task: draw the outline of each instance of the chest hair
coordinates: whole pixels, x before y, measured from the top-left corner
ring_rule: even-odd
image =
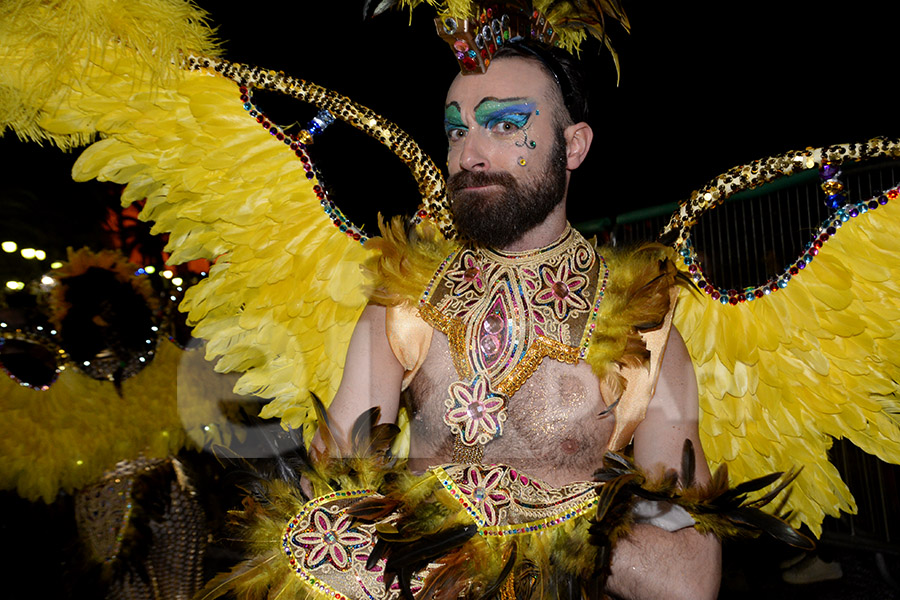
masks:
[[[600,464],[615,422],[613,415],[599,416],[606,408],[598,387],[597,380],[586,363],[571,365],[546,358],[534,373],[509,401],[503,435],[485,446],[484,463],[500,463],[512,465],[552,485],[588,480]],[[410,411],[411,429],[410,466],[415,470],[449,462],[454,441],[449,429],[443,422],[448,386],[458,379],[451,357],[447,336],[436,331],[426,360],[407,391],[406,400]]]

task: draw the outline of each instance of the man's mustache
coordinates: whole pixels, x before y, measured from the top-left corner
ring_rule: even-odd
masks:
[[[503,171],[493,171],[489,172],[475,171],[460,171],[449,177],[448,182],[448,191],[452,194],[470,187],[479,187],[491,185],[498,185],[508,187],[514,187],[517,183],[514,177],[510,173]]]

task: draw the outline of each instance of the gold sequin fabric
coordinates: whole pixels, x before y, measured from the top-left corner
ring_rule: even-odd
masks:
[[[162,461],[138,463],[138,461],[121,461],[114,470],[107,474],[98,482],[79,490],[75,497],[75,508],[76,520],[81,537],[85,543],[93,560],[103,562],[115,559],[119,554],[124,534],[132,515],[133,505],[132,490],[136,476],[144,469],[153,468],[154,464]]]
[[[595,482],[579,482],[556,488],[507,465],[467,465],[453,464],[435,470],[440,481],[463,506],[480,529],[481,535],[490,536],[514,535],[544,530],[561,523],[594,507],[596,502]]]
[[[549,246],[521,253],[506,253],[470,245],[457,249],[439,267],[420,299],[420,314],[428,323],[448,335],[453,360],[459,380],[449,386],[444,421],[459,441],[456,447],[482,445],[502,434],[509,399],[535,371],[545,357],[572,364],[583,358],[588,348],[600,303],[605,293],[609,270],[605,260],[577,231],[568,226],[562,235]],[[457,449],[453,457],[465,462],[477,461],[480,454]]]

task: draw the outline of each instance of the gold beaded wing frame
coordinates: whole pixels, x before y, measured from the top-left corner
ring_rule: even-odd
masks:
[[[316,106],[327,113],[320,120],[338,118],[388,147],[410,170],[417,183],[422,205],[416,217],[420,220],[426,218],[434,221],[447,239],[455,238],[443,176],[432,160],[406,132],[373,111],[336,92],[305,80],[292,77],[283,73],[228,61],[220,58],[190,55],[185,58],[184,67],[191,70],[211,70],[238,83],[244,108],[267,131],[294,151],[304,164],[308,174],[314,171],[305,150],[318,132],[316,123],[293,135],[267,118],[251,101],[252,89],[276,91]],[[365,234],[351,223],[332,202],[324,201],[338,228],[357,240],[366,241]],[[321,200],[325,200],[326,192],[320,187]],[[318,124],[320,130],[325,128]]]

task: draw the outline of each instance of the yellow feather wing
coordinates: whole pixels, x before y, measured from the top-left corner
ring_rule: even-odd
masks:
[[[792,524],[806,523],[818,537],[823,517],[857,510],[852,495],[827,456],[834,439],[846,438],[864,451],[889,462],[900,463],[900,328],[900,263],[896,258],[900,252],[900,198],[845,223],[823,246],[816,257],[787,286],[753,301],[726,306],[712,296],[686,287],[682,289],[674,320],[692,355],[701,395],[701,437],[708,460],[713,464],[725,462],[736,482],[771,472],[803,467],[784,508],[793,511]]]
[[[338,218],[332,208],[323,208],[321,191],[301,148],[277,138],[272,124],[264,128],[249,111],[245,90],[215,70],[227,68],[237,78],[246,73],[269,82],[273,73],[217,61],[207,68],[208,58],[193,59],[191,70],[178,68],[190,53],[213,51],[199,11],[183,16],[184,1],[143,0],[127,4],[135,25],[129,29],[93,27],[124,8],[113,2],[69,2],[53,13],[41,2],[21,2],[15,12],[0,15],[0,85],[13,91],[0,114],[0,125],[36,140],[49,139],[62,146],[76,145],[99,135],[102,139],[85,150],[72,170],[77,181],[94,178],[126,184],[123,202],[147,199],[140,218],[154,222],[154,232],[168,232],[173,263],[204,257],[214,262],[208,279],[189,290],[181,307],[196,326],[195,334],[208,340],[207,359],[219,358],[217,371],[245,371],[235,388],[238,392],[272,399],[262,416],[284,418],[284,424],[300,428],[313,418],[308,394],[312,391],[328,405],[340,382],[346,348],[355,323],[366,302],[362,265],[373,253],[331,223]],[[175,4],[183,11],[167,25],[147,24],[153,17],[134,10]],[[55,53],[65,56],[62,66],[44,74],[40,58]],[[74,36],[64,21],[74,18],[91,34]],[[29,35],[27,29],[40,21],[47,35]],[[41,71],[44,76],[33,81],[20,73]]]

